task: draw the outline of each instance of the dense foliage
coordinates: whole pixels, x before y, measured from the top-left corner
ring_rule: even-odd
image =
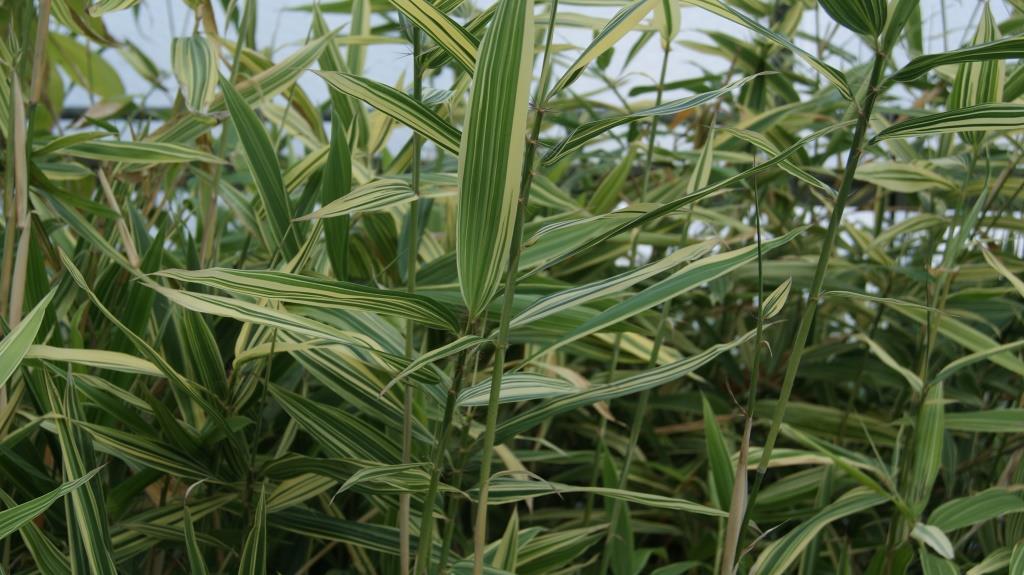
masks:
[[[0,5],[0,137],[3,143],[3,252],[0,261],[0,573],[437,573],[602,574],[1024,573],[1024,378],[1022,224],[1024,88],[1024,1],[979,2],[954,23],[943,0],[359,0],[292,7],[310,29],[304,43],[281,52],[256,32],[257,1],[184,0],[192,34],[174,39],[167,71],[109,24],[110,12],[145,10],[148,0],[21,0]],[[394,86],[375,81],[366,54],[396,42],[407,49],[412,74]],[[679,53],[706,72],[693,75],[668,64]],[[303,89],[312,80],[330,89],[322,103]],[[129,65],[150,93],[124,87]],[[90,95],[87,109],[66,106],[73,93]],[[696,33],[694,13],[719,24]],[[147,105],[155,92],[169,96],[169,108]],[[941,40],[928,39],[941,13]]]

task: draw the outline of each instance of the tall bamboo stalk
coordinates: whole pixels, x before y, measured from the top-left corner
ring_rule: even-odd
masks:
[[[740,531],[742,533],[749,520],[764,478],[793,387],[821,295],[825,276],[843,217],[843,213],[852,192],[856,171],[862,156],[871,115],[880,92],[880,82],[888,55],[877,46],[866,89],[858,102],[858,117],[840,188],[830,218],[828,227],[820,251],[806,306],[793,342],[777,404],[774,411],[770,431],[763,448],[755,479],[748,498]]]

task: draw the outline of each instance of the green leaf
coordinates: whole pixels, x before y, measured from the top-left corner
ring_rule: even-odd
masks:
[[[572,309],[598,299],[615,295],[640,282],[670,270],[681,264],[698,258],[705,254],[714,246],[715,242],[708,241],[684,247],[654,262],[627,271],[612,277],[575,287],[571,287],[538,299],[521,312],[510,321],[510,328],[518,328],[545,317]]]
[[[138,4],[140,0],[98,0],[88,8],[88,14],[93,17],[97,18],[108,13],[129,9]]]
[[[947,559],[953,559],[955,554],[953,545],[943,530],[936,526],[917,522],[910,535],[915,539],[926,545],[941,556]]]
[[[608,328],[635,315],[730,272],[746,264],[756,261],[759,256],[758,245],[752,244],[739,249],[716,254],[693,262],[665,279],[654,284],[640,292],[605,310],[572,330],[545,348],[541,353],[547,353],[592,334]],[[788,243],[806,231],[807,227],[803,226],[792,230],[784,235],[762,243],[760,249],[762,255]]]
[[[1024,512],[1024,499],[1007,489],[995,487],[970,496],[950,500],[943,503],[933,510],[928,518],[930,524],[944,531],[949,532],[1003,516],[1007,514]]]
[[[613,488],[569,485],[556,482],[502,478],[497,478],[490,483],[488,501],[488,505],[500,505],[546,495],[577,493],[591,493],[603,497],[650,507],[680,511],[715,517],[728,517],[726,512],[683,499]],[[469,493],[474,495],[475,490]]]
[[[548,92],[548,99],[573,83],[583,72],[588,64],[611,48],[620,39],[627,33],[635,29],[642,19],[653,9],[659,0],[634,0],[619,10],[602,28],[595,36],[588,46],[566,70],[562,76]],[[678,17],[678,6],[675,13]]]
[[[751,331],[731,341],[712,346],[701,352],[681,360],[657,367],[606,385],[594,386],[578,393],[547,401],[508,419],[499,425],[496,431],[496,444],[500,444],[520,432],[528,429],[562,413],[657,387],[678,379],[693,372],[722,354],[738,346],[753,337],[755,331]]]
[[[194,575],[208,575],[209,571],[207,567],[197,540],[192,518],[191,518],[187,503],[183,507],[183,522],[184,535],[189,564],[190,572]]]
[[[243,148],[249,169],[252,174],[268,220],[269,236],[272,247],[281,249],[285,258],[291,258],[299,250],[295,232],[291,230],[291,207],[285,190],[276,152],[260,120],[236,89],[226,80],[222,78],[220,84],[229,110]]]
[[[459,141],[462,135],[458,130],[422,103],[399,91],[385,84],[341,72],[318,72],[330,88],[363,101],[437,144],[453,154],[458,154],[460,149]]]
[[[457,318],[445,307],[425,296],[394,290],[381,289],[348,282],[342,282],[274,271],[241,270],[222,268],[212,268],[203,270],[163,270],[159,275],[185,282],[194,283],[252,297],[283,301],[321,307],[333,307],[362,310],[412,319],[420,323],[443,328],[454,332],[459,330]]]
[[[936,67],[971,62],[978,62],[994,60],[1018,59],[1024,49],[1024,35],[1017,35],[971,45],[958,49],[940,53],[921,56],[913,59],[898,71],[888,78],[887,82],[906,82],[914,80]]]
[[[216,164],[225,163],[222,159],[197,149],[171,143],[106,141],[91,140],[72,144],[62,149],[62,153],[75,157],[108,162],[149,165],[200,162]]]
[[[267,560],[268,551],[266,497],[265,490],[261,489],[259,499],[253,517],[252,526],[247,536],[242,550],[238,575],[263,575],[269,572]]]
[[[14,329],[7,333],[0,342],[0,389],[4,386],[20,365],[23,359],[30,350],[43,322],[47,308],[56,291],[51,291],[28,313]]]
[[[515,373],[506,375],[502,379],[499,398],[499,403],[508,403],[557,397],[574,393],[579,390],[572,384],[563,380],[530,373]],[[462,390],[459,394],[456,405],[461,407],[482,406],[487,405],[490,388],[490,377],[478,383]]]
[[[192,112],[205,113],[216,96],[215,92],[219,77],[215,47],[205,36],[194,35],[189,37],[175,38],[172,42],[172,68],[180,86],[187,106]]]
[[[846,100],[854,101],[854,96],[843,73],[820,60],[806,51],[800,48],[785,35],[766,28],[755,20],[717,0],[681,0],[686,4],[699,7],[749,29],[757,33],[765,39],[779,46],[790,50],[831,83]]]
[[[626,114],[589,122],[575,129],[568,135],[549,150],[543,159],[545,164],[550,165],[563,159],[582,147],[588,142],[601,135],[611,129],[624,124],[652,117],[673,114],[702,105],[734,90],[763,74],[755,74],[734,81],[723,87],[707,92],[683,98],[654,107]]]
[[[400,12],[411,20],[417,27],[428,35],[443,49],[447,52],[469,72],[475,71],[478,54],[478,43],[476,38],[442,11],[429,2],[413,0],[389,0]]]
[[[347,194],[333,201],[312,213],[297,219],[302,220],[321,218],[330,218],[349,215],[364,212],[380,211],[408,203],[416,199],[416,195],[410,186],[402,180],[380,179],[358,187]]]
[[[501,0],[491,25],[482,42],[460,149],[459,192],[456,250],[459,284],[471,318],[478,317],[498,290],[510,254],[524,162],[529,91],[533,58],[533,0]]]
[[[945,428],[951,431],[956,431],[974,433],[1024,433],[1024,408],[1006,408],[1004,409],[992,409],[979,411],[959,412],[952,412],[945,415]]]
[[[0,540],[5,539],[20,528],[44,512],[54,503],[65,495],[76,490],[88,482],[99,472],[98,468],[82,476],[64,483],[57,488],[41,496],[31,500],[0,511]]]
[[[1014,131],[1024,128],[1024,104],[983,104],[974,106],[916,117],[892,125],[879,132],[873,140],[878,141],[896,138],[905,138],[919,136],[930,136],[939,134],[970,131]]]
[[[782,575],[801,554],[822,529],[837,520],[875,507],[889,501],[886,497],[872,492],[861,486],[846,493],[835,501],[827,505],[810,518],[801,523],[778,540],[770,544],[758,557],[750,572],[755,575]]]
[[[106,370],[110,370],[156,377],[163,377],[163,373],[153,363],[126,353],[94,349],[80,349],[53,347],[46,345],[31,345],[25,355],[26,359],[35,359],[59,363],[64,362]]]
[[[713,410],[706,397],[701,394],[704,433],[710,473],[719,508],[725,511],[729,510],[735,477],[735,471],[733,463],[729,455],[729,450],[723,437]]]
[[[69,526],[69,535],[74,541],[74,552],[83,554],[90,573],[112,575],[117,572],[113,557],[111,540],[102,484],[87,484],[71,492],[71,503],[68,515],[74,522],[74,526]],[[80,415],[75,392],[70,382],[66,385],[63,402],[51,381],[47,393],[51,407],[60,414],[56,422],[57,436],[61,451],[64,475],[69,480],[91,477],[96,472],[92,443],[84,436],[72,421]]]
[[[947,109],[954,110],[974,107],[985,104],[1001,103],[1003,99],[1003,90],[1005,71],[1005,63],[1000,59],[987,59],[980,61],[970,61],[959,64],[957,74],[947,100]],[[988,43],[998,39],[999,31],[988,4],[982,6],[982,13],[972,43],[976,45]],[[981,132],[961,132],[961,137],[973,145],[977,145],[985,134]]]
[[[887,18],[887,7],[886,0],[818,0],[820,4],[832,18],[845,27],[857,33],[875,37],[881,33],[885,26]]]

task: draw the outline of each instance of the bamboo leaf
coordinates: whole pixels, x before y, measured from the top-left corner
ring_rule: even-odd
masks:
[[[896,138],[903,138],[969,131],[1013,131],[1024,128],[1024,105],[1014,104],[984,104],[949,111],[930,114],[906,120],[892,125],[882,130],[873,139],[879,141]]]
[[[738,88],[762,74],[755,74],[734,81],[723,87],[696,95],[683,98],[654,107],[622,115],[589,122],[575,129],[548,151],[543,160],[545,164],[549,165],[559,161],[580,148],[588,142],[617,126],[647,118],[679,113],[711,101]]]
[[[431,3],[412,0],[389,0],[399,11],[413,22],[416,26],[427,34],[443,49],[447,52],[467,70],[471,72],[475,70],[476,66],[478,42],[474,36]]]
[[[587,47],[567,69],[562,76],[548,92],[548,98],[569,86],[579,77],[590,63],[613,46],[627,33],[633,30],[645,16],[654,9],[658,0],[633,0],[617,12],[602,28]]]
[[[348,282],[341,282],[275,271],[238,270],[221,268],[191,271],[173,269],[161,271],[159,275],[180,281],[212,287],[241,295],[325,307],[335,307],[368,311],[412,319],[429,325],[457,331],[459,326],[456,317],[446,308],[425,296],[392,290],[381,289]],[[259,308],[241,301],[239,310]],[[180,294],[179,298],[204,298],[201,296]],[[272,313],[270,309],[260,308],[260,315]],[[223,298],[209,301],[213,301],[224,302]],[[245,315],[237,315],[241,320]]]
[[[233,85],[222,78],[220,83],[226,103],[244,149],[247,162],[269,222],[269,229],[272,246],[281,249],[285,257],[290,258],[299,250],[295,234],[291,229],[291,208],[278,164],[277,156],[268,136],[259,119]]]
[[[266,499],[265,491],[261,489],[251,528],[246,538],[241,554],[238,575],[262,575],[268,572],[267,556],[268,552]]]
[[[346,195],[336,199],[313,213],[297,219],[302,220],[321,218],[330,218],[349,215],[364,212],[380,211],[408,203],[416,199],[416,195],[406,182],[399,180],[380,179],[358,187]]]
[[[765,551],[760,554],[751,569],[751,574],[764,575],[780,575],[785,572],[823,528],[837,520],[873,508],[886,502],[887,498],[863,488],[854,488],[823,508],[813,516],[800,524],[777,541],[770,544]]]
[[[189,37],[175,38],[172,42],[172,67],[189,109],[195,112],[205,113],[216,96],[215,92],[219,77],[214,43],[204,36],[194,35]]]
[[[533,45],[533,0],[501,0],[490,28],[482,41],[460,151],[459,176],[459,195],[456,249],[459,284],[471,318],[478,317],[496,293],[510,253],[523,168]]]
[[[0,511],[0,539],[5,539],[20,528],[44,512],[54,503],[67,494],[76,490],[91,480],[99,471],[99,467],[78,478],[65,482],[55,489],[41,496],[26,502],[12,506]]]
[[[46,310],[55,293],[51,291],[37,304],[21,322],[0,341],[0,389],[4,386],[20,365],[24,357],[28,354],[44,320]]]
[[[330,88],[363,101],[434,142],[446,150],[454,154],[459,154],[461,133],[447,122],[422,103],[399,91],[385,84],[341,72],[318,72]]]
[[[819,0],[819,3],[832,18],[849,29],[860,34],[876,37],[881,33],[885,26],[887,18],[887,5],[885,0]]]

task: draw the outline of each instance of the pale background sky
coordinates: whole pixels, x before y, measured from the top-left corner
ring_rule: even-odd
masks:
[[[133,42],[162,69],[168,72],[166,84],[172,91],[176,83],[171,73],[171,41],[174,36],[190,34],[192,27],[192,12],[179,0],[142,0],[136,13],[131,10],[108,14],[104,19],[113,37]],[[257,43],[260,49],[272,47],[277,61],[304,41],[308,34],[311,14],[289,9],[306,4],[312,0],[258,0]],[[396,82],[404,72],[407,79],[411,73],[410,47],[399,45],[376,45],[368,47],[365,76],[390,84]],[[700,9],[690,7],[683,10],[681,39],[708,41],[704,31],[719,30],[750,38],[750,33]],[[712,70],[724,70],[728,63],[723,60],[696,53],[684,47],[675,47],[670,58],[668,78],[674,80],[696,76],[700,72],[693,62]],[[945,0],[950,37],[948,41],[951,48],[959,45],[978,4],[977,0]],[[661,53],[658,41],[652,40],[630,66],[628,72],[632,83],[650,84],[659,69]],[[940,0],[921,0],[926,47],[926,51],[942,51]],[[127,89],[134,97],[143,96],[148,85],[112,51],[107,51],[108,57],[118,70]],[[615,8],[599,9],[573,4],[571,0],[562,0],[559,12],[573,12],[606,19],[615,12]],[[323,82],[310,73],[299,81],[315,103],[323,102],[328,95]],[[585,46],[591,34],[584,30],[561,27],[556,34],[556,42]],[[613,77],[622,75],[621,64],[635,37],[631,34],[621,41],[609,73]],[[838,36],[842,48],[866,55],[866,48],[857,39]],[[70,94],[66,104],[70,106],[89,105],[89,96],[79,89]],[[1010,10],[1004,0],[990,0],[996,19],[1004,19]],[[170,96],[155,93],[148,98],[148,105],[167,106]],[[813,33],[815,22],[815,11],[808,11],[801,26],[804,30]],[[345,15],[327,14],[328,24],[333,27],[344,25],[347,19]],[[582,90],[588,86],[584,77],[576,87]],[[489,0],[475,0],[478,6],[489,4]],[[218,23],[223,29],[223,15],[219,14]],[[842,62],[834,62],[841,69]]]

